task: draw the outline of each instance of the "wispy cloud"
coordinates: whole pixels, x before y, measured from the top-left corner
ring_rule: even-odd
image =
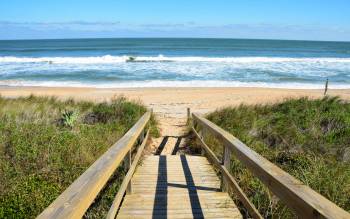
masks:
[[[4,21],[0,21],[0,25],[21,25],[19,26],[28,25],[118,25],[121,23],[118,21],[113,22],[105,21],[92,21],[94,22],[86,21],[79,21],[61,22],[18,22]]]
[[[350,28],[346,28],[335,26],[307,25],[283,24],[270,24],[266,23],[248,24],[236,24],[214,25],[199,24],[190,21],[185,23],[165,23],[139,24],[125,23],[117,21],[82,21],[60,22],[18,22],[0,21],[0,39],[48,38],[68,38],[91,37],[207,37],[230,38],[259,38],[282,39],[329,40],[335,40],[350,41]]]

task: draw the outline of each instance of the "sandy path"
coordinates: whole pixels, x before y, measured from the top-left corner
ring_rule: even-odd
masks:
[[[164,144],[164,147],[161,152],[162,155],[168,154],[172,154],[174,150],[176,144],[179,144],[179,147],[182,147],[185,140],[183,137],[186,133],[186,117],[168,117],[163,114],[158,113],[156,114],[158,119],[161,131],[161,137],[159,138],[153,139],[151,146],[150,144],[151,151],[156,151],[159,146],[163,147],[162,144]]]
[[[283,100],[284,98],[308,96],[314,98],[323,96],[323,90],[278,89],[260,88],[144,88],[122,89],[105,89],[83,88],[56,88],[34,87],[2,87],[0,90],[1,95],[7,97],[14,97],[33,94],[38,95],[53,95],[62,98],[71,98],[98,101],[108,100],[112,97],[122,95],[130,99],[141,101],[148,107],[153,109],[159,120],[162,137],[154,140],[150,148],[154,151],[160,144],[165,142],[164,137],[167,140],[162,154],[166,154],[171,153],[178,139],[177,136],[182,136],[185,130],[186,119],[187,113],[186,109],[190,107],[192,112],[202,113],[206,113],[225,106],[235,106],[242,103],[249,104],[255,104],[270,103]],[[350,90],[334,90],[330,89],[328,94],[341,96],[341,98],[350,100]]]

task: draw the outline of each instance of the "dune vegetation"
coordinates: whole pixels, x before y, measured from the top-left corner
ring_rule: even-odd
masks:
[[[143,104],[128,101],[122,97],[115,98],[111,102],[97,103],[70,100],[62,101],[52,98],[28,96],[24,98],[8,99],[0,97],[0,218],[34,218],[44,209],[80,175],[101,155],[114,143],[147,111]],[[98,198],[97,202],[90,208],[85,217],[90,218],[98,218],[107,211],[106,206],[111,203],[124,174],[119,169],[103,193],[107,195]],[[156,123],[152,116],[151,123],[151,134],[157,135]]]
[[[350,103],[343,101],[336,97],[326,97],[322,99],[310,99],[306,98],[294,99],[288,99],[280,103],[268,105],[242,105],[235,107],[229,107],[221,109],[207,115],[207,118],[232,134],[254,150],[319,193],[346,210],[350,212]],[[231,172],[242,188],[265,218],[294,218],[293,212],[288,208],[275,196],[235,158],[231,159]],[[222,145],[210,135],[206,141],[216,154],[220,157],[222,153]],[[195,147],[197,143],[193,142],[191,146]]]

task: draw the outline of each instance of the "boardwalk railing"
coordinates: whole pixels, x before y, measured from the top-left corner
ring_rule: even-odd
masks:
[[[289,207],[295,211],[300,218],[328,218],[341,219],[350,218],[350,214],[307,186],[272,163],[251,149],[239,140],[224,130],[208,120],[196,114],[192,114],[193,125],[192,130],[199,139],[202,147],[209,159],[219,170],[223,177],[223,189],[231,188],[236,193],[240,200],[253,218],[262,218],[259,213],[243,192],[235,180],[229,172],[230,166],[231,154],[233,153],[238,160],[242,163],[266,186]],[[206,144],[204,138],[206,133],[209,133],[217,139],[223,144],[223,158],[221,162]]]
[[[111,208],[108,214],[108,218],[113,218],[117,212],[120,203],[125,193],[132,191],[130,180],[135,170],[137,163],[140,158],[149,135],[149,131],[145,131],[146,126],[149,121],[151,116],[151,112],[147,112],[142,116],[132,128],[95,162],[77,179],[52,203],[37,217],[40,218],[81,218],[111,177],[124,160],[125,166],[128,170],[127,174],[124,179]],[[132,162],[132,151],[138,140],[141,142],[138,146],[136,154]]]

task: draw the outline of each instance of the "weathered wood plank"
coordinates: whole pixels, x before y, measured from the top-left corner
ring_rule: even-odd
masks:
[[[239,140],[218,126],[206,119],[196,114],[192,114],[193,121],[202,128],[209,132],[223,143],[226,147],[230,147],[237,158],[277,196],[288,206],[294,210],[301,218],[328,218],[341,219],[350,218],[350,214],[304,184],[269,161],[251,149]]]
[[[178,204],[175,200],[179,200],[179,198],[183,198],[182,201],[184,202],[178,203],[181,204],[186,203],[190,201],[192,196],[197,195],[201,203],[215,203],[227,201],[231,202],[231,200],[227,194],[225,193],[215,192],[217,193],[205,193],[185,195],[183,194],[175,194],[170,197],[164,194],[162,195],[158,195],[157,199],[162,200],[170,199],[174,200],[175,202],[169,204]],[[150,194],[133,194],[125,197],[123,204],[141,204],[145,203],[154,202],[154,195]]]
[[[131,129],[94,163],[77,179],[48,207],[37,217],[41,219],[52,218],[81,218],[94,200],[95,198],[102,189],[108,180],[122,161],[127,153],[132,147],[145,127],[150,118],[151,112],[145,113]]]
[[[139,215],[145,215],[162,216],[161,218],[166,218],[163,216],[168,215],[170,218],[170,215],[185,214],[189,216],[194,215],[198,216],[196,218],[205,218],[208,216],[212,216],[216,215],[216,218],[221,218],[221,216],[231,216],[231,218],[242,218],[242,217],[239,212],[233,212],[230,210],[221,208],[217,209],[192,209],[188,208],[190,209],[180,209],[176,210],[168,209],[164,210],[158,209],[156,211],[153,209],[148,210],[146,209],[138,209],[128,210],[126,209],[120,212],[120,216],[126,216],[129,218],[134,218],[134,216]],[[199,217],[199,215],[202,215],[202,217]],[[119,215],[118,213],[118,217],[119,219]],[[190,218],[192,217],[188,217],[186,218]]]

